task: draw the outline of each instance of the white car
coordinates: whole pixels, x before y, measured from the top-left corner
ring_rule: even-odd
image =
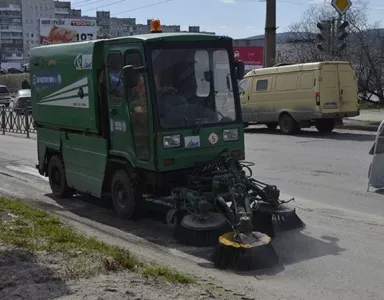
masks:
[[[8,108],[11,102],[11,97],[12,99],[10,92],[6,86],[4,85],[0,85],[0,105],[4,105]]]

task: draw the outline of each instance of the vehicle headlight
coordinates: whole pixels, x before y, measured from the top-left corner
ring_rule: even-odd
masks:
[[[179,135],[172,135],[168,136],[164,136],[163,139],[163,147],[166,148],[172,148],[179,147],[181,144],[181,136]]]
[[[226,141],[231,141],[238,140],[239,136],[239,134],[238,129],[226,129],[224,130],[223,131],[223,140]]]

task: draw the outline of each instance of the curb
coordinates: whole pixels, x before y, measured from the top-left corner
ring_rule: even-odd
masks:
[[[344,129],[357,130],[365,131],[376,132],[379,126],[379,124],[375,125],[376,124],[371,124],[374,122],[368,122],[352,120],[344,120],[343,122],[344,124],[338,128]]]

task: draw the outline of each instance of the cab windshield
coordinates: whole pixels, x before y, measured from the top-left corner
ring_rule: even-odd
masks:
[[[207,124],[212,124],[222,122],[232,122],[236,120],[236,109],[235,102],[232,90],[232,81],[230,73],[230,64],[228,51],[224,49],[157,49],[152,52],[152,61],[156,86],[157,104],[160,126],[163,128],[177,128]]]

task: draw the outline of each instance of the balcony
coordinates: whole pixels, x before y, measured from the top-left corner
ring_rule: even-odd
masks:
[[[12,18],[21,18],[22,16],[22,12],[20,11],[1,11],[0,9],[0,19],[7,18],[5,19]]]
[[[1,40],[23,40],[23,36],[21,35],[22,36],[14,35],[6,35],[2,34],[1,36]]]
[[[22,33],[22,26],[3,25],[0,25],[0,32],[15,32]]]
[[[61,14],[65,15],[69,15],[70,14],[70,10],[67,8],[55,8],[55,14],[61,15]]]
[[[8,5],[8,7],[0,7],[0,11],[16,11],[20,12],[22,11],[21,6],[20,4],[12,4]]]
[[[17,61],[22,60],[24,59],[23,54],[24,53],[8,53],[4,51],[6,53],[3,53],[3,57],[4,57],[6,61],[13,61],[11,60]]]

